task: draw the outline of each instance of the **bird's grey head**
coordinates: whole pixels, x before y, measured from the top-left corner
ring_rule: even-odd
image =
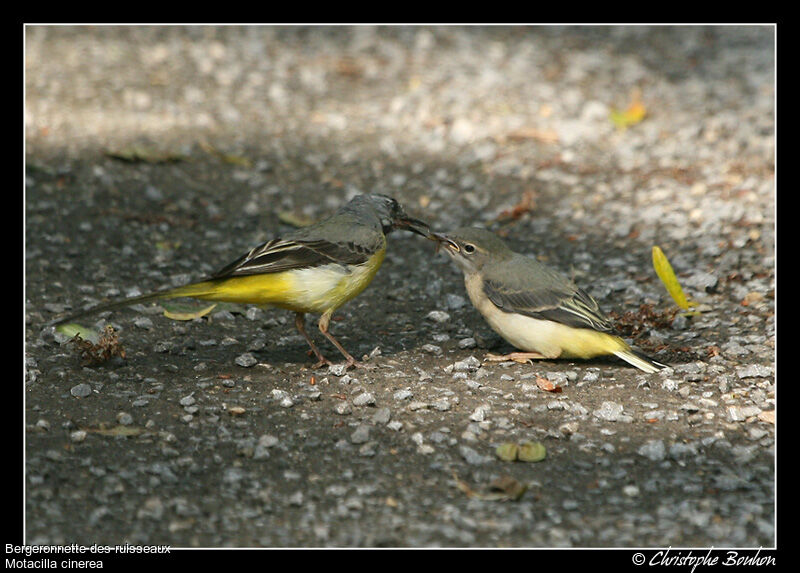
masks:
[[[399,203],[392,197],[380,194],[365,194],[356,196],[342,209],[354,213],[358,216],[377,217],[385,235],[396,229],[405,229],[427,237],[430,233],[428,225],[422,221],[409,217]]]
[[[505,260],[514,254],[503,241],[493,233],[485,229],[474,227],[464,227],[445,234],[434,233],[430,236],[439,242],[439,246],[453,259],[464,272],[469,273],[479,271],[489,262],[497,262]]]

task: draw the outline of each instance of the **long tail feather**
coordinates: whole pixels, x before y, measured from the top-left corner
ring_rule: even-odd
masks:
[[[68,315],[60,317],[47,324],[54,326],[71,322],[82,317],[102,312],[130,306],[136,304],[144,303],[162,299],[175,298],[185,296],[191,296],[202,293],[197,287],[205,283],[197,283],[189,285],[164,289],[125,299],[98,304],[98,305],[77,311]]]
[[[630,348],[614,352],[614,355],[645,372],[652,373],[658,372],[660,370],[667,367],[667,365],[658,362],[637,349]]]

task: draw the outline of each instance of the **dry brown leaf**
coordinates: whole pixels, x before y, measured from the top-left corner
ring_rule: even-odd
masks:
[[[537,386],[541,389],[547,392],[560,393],[563,391],[562,388],[550,380],[549,379],[537,376],[536,379]]]

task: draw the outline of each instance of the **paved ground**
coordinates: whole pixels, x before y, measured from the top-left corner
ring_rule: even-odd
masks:
[[[33,27],[26,30],[26,538],[28,543],[131,543],[194,546],[500,547],[775,546],[774,33],[771,27],[473,28],[193,28]],[[465,224],[490,225],[514,246],[569,273],[626,327],[643,326],[636,342],[674,367],[649,376],[615,360],[541,362],[534,365],[482,363],[485,352],[507,350],[469,304],[456,268],[421,237],[395,233],[382,269],[369,289],[339,312],[333,331],[354,355],[371,354],[372,369],[343,372],[309,369],[312,361],[287,312],[230,306],[190,322],[171,321],[150,305],[91,318],[87,327],[115,326],[127,356],[89,367],[44,323],[67,309],[200,277],[297,222],[321,217],[362,191],[388,193],[438,230]],[[704,307],[701,316],[673,318],[675,307],[651,267],[650,250],[657,243],[668,254],[689,296]],[[503,462],[494,455],[497,444],[541,441],[548,455],[539,463]],[[622,129],[610,118],[638,99],[647,111],[643,120]],[[540,378],[560,386],[560,393],[541,390]],[[497,478],[507,478],[502,492],[490,490]]]

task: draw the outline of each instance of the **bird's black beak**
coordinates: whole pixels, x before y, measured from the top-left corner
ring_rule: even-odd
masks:
[[[432,233],[431,233],[429,225],[423,221],[403,215],[394,219],[393,224],[394,229],[408,230],[418,234],[427,238],[431,238]]]

